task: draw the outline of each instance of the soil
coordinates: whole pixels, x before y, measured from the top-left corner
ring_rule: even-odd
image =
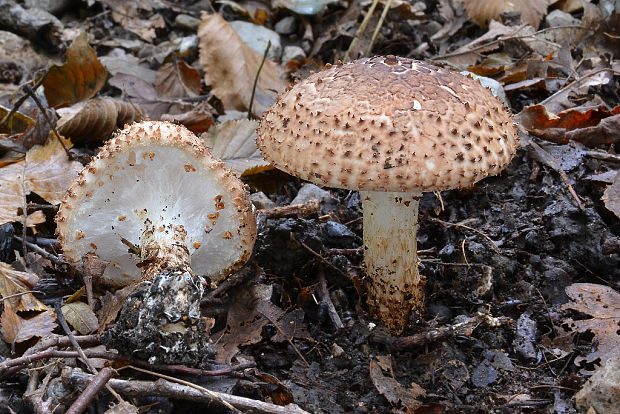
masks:
[[[203,313],[213,318],[213,333],[223,332],[236,299],[256,285],[269,286],[269,301],[298,324],[303,332],[289,341],[278,338],[280,326],[265,320],[259,338],[241,345],[235,360],[256,362],[253,371],[220,379],[217,386],[242,396],[291,402],[312,413],[373,413],[406,412],[406,403],[416,399],[420,402],[415,413],[500,413],[577,412],[572,398],[586,380],[582,370],[592,370],[596,364],[576,365],[575,360],[593,350],[592,334],[576,335],[565,324],[566,317],[577,315],[560,307],[569,300],[564,289],[575,282],[592,282],[620,289],[620,220],[600,201],[605,187],[587,177],[612,169],[611,163],[590,157],[580,144],[556,145],[538,141],[559,162],[569,181],[541,161],[539,150],[522,135],[522,147],[508,168],[501,175],[484,179],[471,189],[424,194],[420,204],[418,246],[424,278],[426,305],[424,313],[409,315],[409,324],[401,337],[392,337],[367,314],[363,287],[361,203],[358,192],[328,189],[332,199],[322,201],[319,213],[300,217],[261,219],[254,254],[247,268],[259,269],[238,279],[221,301],[204,304]],[[31,412],[32,408],[21,399],[28,379],[23,373],[2,380],[0,412]],[[211,412],[229,412],[224,408],[201,406],[182,400],[147,397],[132,401],[146,408],[142,412],[173,413],[199,409]],[[376,53],[412,54],[410,44],[419,45],[428,35],[401,27],[402,33],[377,44]],[[81,287],[80,282],[67,279],[67,268],[56,267],[45,271],[59,279],[46,281],[36,289],[49,293],[48,303]],[[303,184],[298,179],[263,173],[265,180],[280,183],[279,189],[264,192],[281,207],[289,204]],[[0,225],[0,260],[13,261],[12,250],[22,248],[11,238],[22,229]],[[317,59],[333,62],[334,50],[345,50],[351,37],[335,36],[317,50]],[[218,352],[206,344],[207,353],[193,350],[181,362],[187,365],[222,368],[205,360]],[[151,346],[125,332],[124,337],[111,327],[107,334],[108,343],[123,343],[126,348]],[[515,111],[543,99],[536,93],[516,90],[509,98]],[[619,75],[602,89],[591,91],[613,105],[617,104]],[[455,44],[482,35],[485,31],[470,24],[456,34]],[[322,33],[342,12],[327,14],[325,21],[313,20],[316,33]],[[438,2],[428,0],[429,25],[440,20]],[[152,351],[162,363],[178,363],[162,348]],[[140,303],[135,298],[128,300],[136,314],[123,313],[122,321],[135,320]],[[87,412],[103,412],[111,398],[103,396]],[[179,375],[182,379],[209,386],[215,380]],[[325,277],[330,300],[321,300],[321,283]],[[337,329],[333,316],[334,309],[345,327]],[[144,328],[157,336],[157,326],[150,325]],[[53,238],[52,227],[40,236]],[[568,189],[571,184],[583,208]],[[93,148],[79,148],[89,155]],[[8,348],[0,353],[9,358]]]

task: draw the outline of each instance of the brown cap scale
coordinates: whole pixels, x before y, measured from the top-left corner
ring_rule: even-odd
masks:
[[[145,121],[127,126],[104,145],[94,159],[85,167],[67,193],[56,217],[58,239],[68,260],[75,262],[80,261],[85,254],[92,252],[108,263],[101,282],[114,286],[122,286],[141,279],[138,263],[160,264],[142,266],[142,271],[158,272],[163,267],[185,263],[189,268],[189,259],[194,273],[208,276],[216,281],[242,266],[250,256],[256,235],[256,225],[251,203],[242,183],[219,161],[208,152],[201,141],[185,128],[168,122]],[[141,248],[141,257],[129,251],[124,239]]]
[[[258,144],[264,156],[277,167],[294,175],[320,185],[363,191],[367,275],[369,279],[369,301],[371,309],[394,331],[402,330],[404,321],[401,314],[422,306],[422,283],[417,272],[417,258],[415,252],[415,232],[417,228],[417,202],[420,192],[468,187],[486,176],[498,174],[512,159],[518,145],[516,133],[511,117],[500,101],[474,79],[419,61],[392,56],[361,59],[344,65],[330,66],[300,82],[284,93],[266,114],[258,130]],[[394,238],[391,228],[385,236],[373,234],[394,222],[408,233],[407,239],[393,242],[405,246],[405,250],[388,246],[377,254],[383,255],[396,250],[395,258],[373,259],[373,245],[387,246],[382,237]],[[386,222],[373,224],[370,220],[377,215],[386,216],[384,203],[400,205],[409,213],[387,214]],[[411,267],[415,268],[415,274],[403,277],[386,275],[402,272]],[[376,199],[383,199],[378,215],[370,211]],[[403,269],[397,270],[390,268],[389,261],[400,261]]]

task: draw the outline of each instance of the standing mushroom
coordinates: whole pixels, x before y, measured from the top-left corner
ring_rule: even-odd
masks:
[[[138,328],[138,324],[149,324],[148,330],[141,325],[142,332],[129,332],[123,340],[136,341],[126,347],[133,352],[160,342],[159,347],[168,339],[152,337],[170,334],[169,342],[176,344],[182,342],[175,334],[184,330],[174,324],[183,321],[200,320],[200,302],[205,284],[204,275],[216,283],[243,265],[250,256],[256,236],[256,222],[249,197],[242,183],[219,161],[208,152],[203,143],[184,127],[165,122],[143,121],[126,127],[106,143],[79,175],[65,197],[56,216],[58,239],[68,260],[78,263],[87,253],[93,253],[108,263],[100,282],[113,286],[124,286],[137,281],[145,282],[134,293],[147,286],[141,297],[122,310],[139,312],[139,317],[121,316],[120,332]]]
[[[418,203],[422,192],[467,187],[489,175],[496,175],[510,162],[518,146],[515,128],[510,115],[490,91],[471,78],[419,61],[393,56],[378,56],[336,66],[328,65],[324,71],[313,74],[284,93],[266,114],[258,130],[258,144],[264,156],[278,168],[298,177],[320,185],[361,191],[366,272],[369,308],[392,332],[402,333],[411,310],[423,310],[423,281],[419,274],[417,253]]]

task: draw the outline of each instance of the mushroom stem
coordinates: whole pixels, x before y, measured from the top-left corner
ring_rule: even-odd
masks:
[[[424,283],[418,271],[417,242],[418,218],[418,206],[421,193],[361,191],[363,214],[363,237],[365,249],[364,257],[365,261],[369,311],[379,319],[394,333],[401,333],[406,325],[409,314],[414,310],[419,311],[423,309]]]
[[[150,280],[162,273],[164,270],[179,271],[191,273],[190,264],[190,253],[186,243],[187,232],[182,225],[163,224],[155,225],[148,218],[145,222],[145,229],[142,235],[141,256],[142,280]]]

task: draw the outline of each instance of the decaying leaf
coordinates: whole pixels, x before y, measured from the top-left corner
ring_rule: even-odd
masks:
[[[69,324],[81,334],[84,335],[95,331],[99,326],[97,317],[88,305],[82,302],[71,302],[62,306],[62,312]]]
[[[87,33],[83,33],[75,39],[66,51],[66,63],[61,66],[55,66],[51,67],[43,83],[46,99],[51,106],[58,108],[70,105],[92,97],[103,87],[107,78],[107,71],[98,59],[95,51],[88,43]]]
[[[0,261],[0,296],[4,299],[4,303],[9,303],[12,307],[18,311],[39,311],[48,310],[48,307],[42,303],[30,293],[23,293],[32,290],[39,280],[39,278],[35,273],[23,272],[16,270],[10,265]]]
[[[389,375],[393,375],[391,360],[390,356],[377,356],[370,361],[370,376],[372,381],[379,393],[383,395],[393,406],[403,408],[405,413],[413,413],[422,404],[417,398],[425,396],[426,391],[416,383],[411,383],[410,389],[404,386],[391,376],[385,376],[384,371]]]
[[[202,101],[197,105],[193,103],[190,106],[191,109],[187,112],[175,114],[166,113],[161,115],[160,120],[182,124],[197,135],[209,131],[215,123],[214,116],[217,115],[217,111],[206,101]],[[171,107],[167,109],[178,109],[178,105],[177,108]]]
[[[159,96],[169,98],[179,98],[194,97],[200,95],[201,87],[200,72],[190,66],[184,61],[178,61],[175,63],[167,63],[158,70],[155,81],[155,88]]]
[[[232,306],[229,310],[227,318],[227,324],[223,331],[216,334],[213,336],[220,338],[216,344],[216,363],[230,363],[231,359],[239,350],[240,346],[258,343],[262,338],[262,329],[269,321],[255,308],[258,302],[271,300],[272,286],[259,284],[254,286],[250,289],[239,289],[235,291],[231,300]]]
[[[523,0],[519,1],[507,0],[464,0],[465,8],[468,15],[471,19],[482,27],[486,27],[490,20],[495,20],[500,21],[500,14],[505,12],[516,11],[521,12],[521,21],[528,24],[534,28],[538,28],[540,22],[547,12],[547,0]]]
[[[198,30],[200,54],[199,61],[204,68],[205,74],[205,83],[212,86],[212,92],[221,99],[226,109],[248,110],[251,98],[254,80],[259,69],[263,57],[248,47],[225,20],[218,14],[208,14],[203,11],[202,22]],[[288,84],[283,80],[285,74],[278,64],[270,60],[266,60],[261,70],[256,89],[252,110],[252,114],[258,117],[276,100],[277,94],[283,91]]]
[[[561,309],[571,309],[591,316],[591,319],[577,320],[569,318],[565,321],[573,331],[582,332],[591,331],[594,335],[597,343],[596,350],[587,356],[576,358],[576,364],[584,360],[591,363],[599,359],[602,365],[610,358],[618,358],[620,351],[620,335],[619,331],[620,321],[620,294],[608,286],[588,283],[576,283],[566,287],[566,293],[573,300],[563,305]]]
[[[140,120],[144,118],[144,111],[137,105],[131,103],[108,97],[95,98],[80,102],[72,106],[60,109],[57,112],[61,117],[58,123],[58,132],[63,135],[69,138],[76,143],[99,143],[108,139],[117,128],[121,127],[126,123]]]
[[[544,105],[537,104],[524,108],[517,116],[517,121],[533,135],[556,143],[565,144],[572,140],[588,145],[613,144],[620,141],[620,136],[616,133],[620,127],[620,105],[609,111],[603,107],[593,109],[587,108],[574,108],[555,114],[549,112]]]
[[[97,314],[98,320],[101,321],[98,333],[101,334],[107,325],[115,321],[122,307],[127,299],[135,289],[135,285],[130,285],[118,290],[112,294],[111,292],[107,291],[101,300],[102,305]]]
[[[211,129],[209,133],[205,138],[205,143],[215,157],[221,159],[230,168],[240,176],[255,174],[264,171],[269,170],[273,168],[262,156],[256,145],[256,129],[258,126],[258,122],[253,120],[242,119],[238,120],[228,120]]]
[[[620,172],[617,172],[614,179],[613,183],[607,187],[602,198],[604,202],[607,209],[611,211],[620,219]]]
[[[26,159],[0,168],[0,224],[21,220],[18,211],[23,208],[25,196],[31,192],[36,193],[50,203],[55,204],[59,203],[75,177],[83,166],[78,162],[69,160],[64,149],[57,139],[49,139],[45,146],[34,146],[26,155]]]
[[[51,333],[57,326],[55,322],[56,317],[54,312],[48,310],[28,319],[21,318],[14,310],[11,305],[5,302],[4,310],[0,319],[0,332],[7,343],[18,343],[23,342],[35,336],[42,337]]]

